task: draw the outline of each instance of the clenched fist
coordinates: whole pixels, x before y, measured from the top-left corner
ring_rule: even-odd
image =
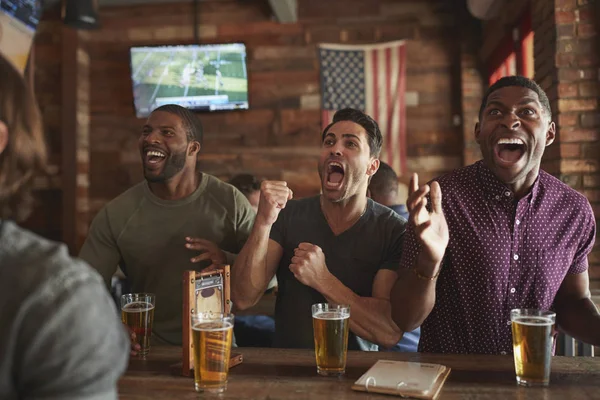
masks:
[[[326,265],[324,253],[320,247],[309,243],[300,243],[298,247],[294,251],[294,255],[291,260],[290,269],[294,275],[300,282],[317,290],[318,290],[318,285],[324,282],[328,277],[330,273]]]
[[[293,191],[287,187],[287,182],[283,181],[263,181],[261,185],[261,196],[255,223],[267,225],[272,225],[277,219],[281,209],[285,208],[287,201],[293,198]]]

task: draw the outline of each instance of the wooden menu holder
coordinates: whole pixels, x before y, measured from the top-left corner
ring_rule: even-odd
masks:
[[[183,352],[182,365],[182,374],[185,376],[193,376],[193,346],[191,318],[193,314],[200,312],[230,313],[231,309],[230,290],[230,265],[223,265],[218,268],[206,272],[188,271],[184,271],[183,276],[183,333],[182,348]],[[230,358],[230,368],[242,362],[242,354],[232,352]]]

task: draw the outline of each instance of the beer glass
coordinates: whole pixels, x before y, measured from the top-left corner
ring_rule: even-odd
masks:
[[[147,355],[150,349],[150,341],[152,332],[152,328],[154,316],[155,302],[155,295],[146,293],[135,293],[131,294],[125,294],[121,296],[121,311],[122,321],[136,336],[136,341],[140,346],[141,350],[137,353],[143,357]]]
[[[312,305],[313,328],[317,369],[318,374],[325,376],[339,376],[345,374],[349,328],[350,307],[347,305],[336,305],[320,303]]]
[[[524,386],[548,386],[550,375],[553,341],[553,329],[556,315],[554,312],[531,309],[512,309],[511,315],[514,358],[517,383]]]
[[[195,388],[197,392],[223,393],[227,387],[228,372],[233,333],[234,318],[234,314],[227,314],[206,312],[193,315],[191,320],[193,341],[194,366]]]

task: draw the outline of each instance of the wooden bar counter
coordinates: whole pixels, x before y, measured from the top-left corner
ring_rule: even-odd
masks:
[[[208,398],[231,399],[313,399],[317,400],[344,399],[391,399],[400,397],[364,393],[351,390],[351,385],[373,364],[379,359],[384,359],[438,363],[451,367],[452,371],[441,392],[440,399],[538,399],[543,400],[600,399],[600,357],[553,357],[550,388],[524,388],[516,385],[513,360],[512,356],[445,355],[410,353],[364,352],[351,351],[348,355],[346,375],[342,378],[330,378],[318,376],[316,372],[314,350],[242,348],[233,349],[243,354],[243,363],[231,369],[227,391],[221,396],[195,393],[193,379],[179,376],[173,365],[181,361],[181,349],[176,347],[153,347],[145,361],[132,357],[128,370],[119,383],[120,399],[191,399]]]

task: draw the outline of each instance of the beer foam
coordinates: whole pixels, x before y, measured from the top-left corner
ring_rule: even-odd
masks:
[[[554,323],[551,318],[540,316],[520,316],[514,318],[513,322],[523,325],[532,326],[542,326],[553,325]]]
[[[328,320],[340,320],[349,318],[349,313],[347,313],[336,311],[322,311],[313,315],[313,317],[317,319]]]
[[[206,331],[210,332],[223,331],[233,328],[233,324],[229,322],[211,321],[205,322],[200,322],[193,325],[192,329],[198,331]]]
[[[133,302],[126,305],[122,308],[122,311],[130,313],[138,313],[142,312],[149,311],[155,308],[155,306],[149,303],[145,302]]]

